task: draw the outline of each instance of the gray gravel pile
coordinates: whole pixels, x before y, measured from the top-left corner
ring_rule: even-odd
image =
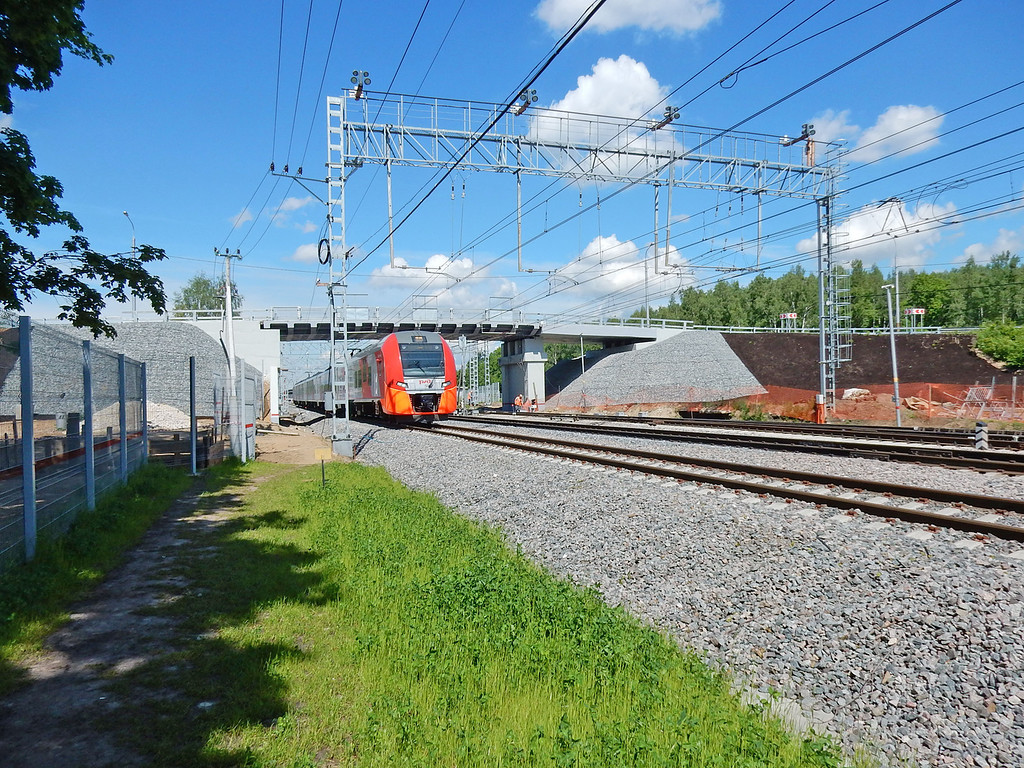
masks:
[[[609,355],[599,361],[548,401],[548,407],[588,407],[625,404],[675,402],[686,403],[714,402],[762,393],[766,391],[730,348],[720,333],[709,331],[684,331],[664,341],[632,351]]]
[[[834,735],[852,751],[866,751],[886,766],[1024,766],[1024,553],[1017,544],[975,541],[968,535],[845,515],[711,487],[672,483],[546,459],[432,435],[354,425],[359,461],[384,467],[410,487],[431,491],[462,515],[502,528],[509,542],[559,576],[599,589],[609,603],[622,605],[729,670],[752,700],[779,693],[774,709],[796,726]],[[967,487],[965,472],[901,466],[896,470],[922,485]],[[824,458],[761,452],[772,464],[825,470]],[[842,459],[847,471],[863,476],[894,471],[882,462]],[[999,480],[1001,495],[1022,495],[1022,480]],[[717,454],[720,449],[701,445],[701,454]]]
[[[199,417],[213,417],[215,412],[214,391],[223,387],[226,376],[226,359],[222,344],[197,327],[187,323],[169,322],[116,323],[117,338],[94,339],[88,331],[65,325],[39,325],[33,332],[34,393],[37,413],[57,413],[82,410],[82,340],[92,339],[93,382],[95,408],[101,409],[117,398],[118,386],[116,355],[120,353],[147,366],[147,395],[150,403],[166,405],[187,414],[190,408],[189,357],[196,356],[196,404]],[[16,414],[20,401],[20,361],[0,384],[0,414]],[[262,373],[251,365],[243,363],[247,378],[262,381]]]

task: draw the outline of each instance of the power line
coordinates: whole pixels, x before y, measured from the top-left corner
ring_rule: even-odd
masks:
[[[735,129],[822,81],[868,55],[901,37],[962,1],[963,0],[953,0],[941,8],[929,14],[840,64],[823,74],[815,78],[727,128],[714,134],[694,147],[689,148],[688,152],[695,152],[727,133]],[[663,169],[660,167],[638,179],[624,185],[610,194],[606,199],[610,199],[633,187],[641,180]],[[382,240],[357,263],[353,269],[363,263],[366,258],[382,246],[386,240]],[[415,208],[401,222],[405,223],[415,210]],[[452,172],[450,168],[442,179]],[[438,185],[435,186],[428,195],[434,191]],[[465,153],[456,162],[460,162]],[[501,258],[510,254],[506,252]],[[416,207],[422,204],[422,199]],[[493,264],[497,259],[487,265]]]
[[[339,0],[327,54],[325,58],[321,79],[316,101],[317,108],[312,111],[307,137],[303,150],[299,165],[300,170],[304,165],[312,134],[318,113],[318,109],[323,97],[327,74],[333,50],[334,43],[337,36],[337,32],[344,0]]]
[[[458,165],[511,108],[511,96],[484,129],[478,133],[459,157],[440,177],[430,189],[397,224],[391,231],[397,231],[419,208],[426,200],[451,174]],[[555,59],[586,25],[607,0],[596,0],[566,35],[556,48],[536,70],[516,93],[528,88],[539,78]],[[349,269],[349,273],[359,267],[366,259],[386,243],[388,239],[383,239],[354,265]]]
[[[283,46],[284,8],[284,0],[281,0],[280,9],[277,64],[275,88],[275,101],[272,140],[271,162],[276,153],[277,122],[278,118],[280,91],[280,85],[281,63]]]
[[[313,0],[309,0],[306,27],[300,64],[298,80],[296,91],[288,148],[285,159],[287,164],[290,158],[292,145],[294,139],[295,127],[299,110],[299,100],[301,94],[305,63],[307,52],[313,5]]]

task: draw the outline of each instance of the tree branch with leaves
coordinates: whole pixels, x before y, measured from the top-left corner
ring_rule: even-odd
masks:
[[[20,312],[37,292],[61,299],[59,318],[96,334],[116,335],[112,326],[100,317],[107,301],[124,302],[133,296],[148,301],[156,312],[164,312],[166,298],[162,281],[148,272],[147,265],[165,258],[164,250],[143,244],[129,254],[103,254],[91,248],[76,217],[58,205],[64,189],[56,177],[36,174],[35,161],[26,136],[10,127],[0,128],[0,309]],[[85,0],[0,0],[0,114],[13,114],[12,89],[44,91],[52,87],[54,77],[61,72],[64,51],[104,66],[114,59],[96,47],[79,16]],[[15,237],[39,238],[42,227],[63,226],[73,232],[60,249],[37,254]]]

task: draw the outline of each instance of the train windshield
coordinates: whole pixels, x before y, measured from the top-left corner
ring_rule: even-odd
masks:
[[[442,344],[414,343],[399,344],[403,372],[406,377],[419,378],[440,378],[444,376],[444,360]]]

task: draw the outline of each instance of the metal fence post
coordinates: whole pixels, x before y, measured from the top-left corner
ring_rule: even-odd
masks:
[[[246,380],[243,363],[239,384],[239,388],[240,404],[239,408],[240,422],[239,427],[241,431],[241,460],[244,465],[248,460],[248,439],[245,389],[246,387]]]
[[[128,477],[127,436],[126,389],[126,363],[125,354],[121,353],[118,357],[118,391],[120,432],[119,436],[120,446],[120,478],[122,483],[126,482]]]
[[[36,509],[36,487],[34,433],[34,414],[31,347],[31,317],[21,316],[19,322],[19,348],[21,369],[20,374],[22,434],[23,517],[25,558],[27,562],[34,559],[36,547],[37,530]]]
[[[84,420],[83,435],[84,439],[86,503],[88,511],[94,510],[96,505],[96,478],[94,432],[94,412],[92,382],[91,343],[88,339],[82,342],[83,348],[83,402]]]
[[[191,473],[194,477],[197,473],[197,414],[196,410],[197,406],[196,401],[196,360],[195,356],[190,356],[189,361],[190,393],[190,442],[191,464]]]
[[[148,464],[149,444],[148,411],[147,392],[147,372],[146,363],[142,362],[140,367],[141,387],[141,404],[142,426],[142,452],[140,460],[140,465]]]

